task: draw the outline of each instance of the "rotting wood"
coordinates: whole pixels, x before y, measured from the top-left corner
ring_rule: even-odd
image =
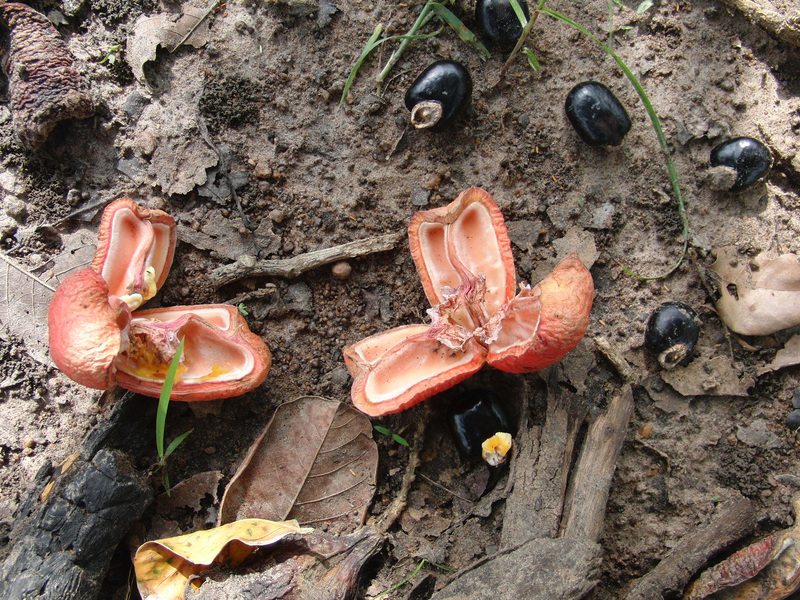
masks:
[[[379,252],[383,252],[394,249],[406,235],[404,231],[359,240],[303,254],[286,259],[270,260],[239,260],[234,263],[216,268],[211,273],[213,283],[217,289],[234,281],[245,278],[270,276],[288,278],[294,278],[311,269],[341,260],[356,258]]]
[[[724,4],[741,12],[752,22],[762,27],[782,41],[800,48],[800,9],[794,7],[794,12],[783,11],[768,0],[723,0]]]
[[[590,425],[576,466],[571,481],[571,486],[565,503],[563,537],[586,537],[592,540],[598,540],[602,531],[606,506],[611,484],[633,410],[634,400],[630,384],[624,386],[621,393],[612,399],[606,413],[598,418]]]
[[[712,556],[753,531],[755,527],[755,513],[751,502],[746,497],[725,505],[721,509],[721,513],[708,524],[683,537],[680,541],[656,567],[634,583],[624,600],[658,600],[662,598],[680,596],[684,588],[697,571],[701,569]]]
[[[578,433],[586,415],[586,408],[577,396],[559,387],[553,374],[548,385],[549,393],[545,422],[538,440],[534,438],[538,428],[531,428],[523,432],[519,440],[519,454],[516,459],[513,488],[507,500],[501,539],[501,550],[521,544],[530,538],[551,538],[557,536],[572,458]]]

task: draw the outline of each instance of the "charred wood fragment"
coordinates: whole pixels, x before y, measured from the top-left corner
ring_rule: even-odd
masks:
[[[29,149],[36,149],[41,145],[58,122],[70,118],[85,118],[93,113],[93,104],[86,85],[61,37],[46,17],[25,4],[0,1],[0,64],[8,79],[8,93],[14,131],[22,144]]]

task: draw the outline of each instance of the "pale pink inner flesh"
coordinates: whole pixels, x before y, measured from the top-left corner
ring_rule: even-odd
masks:
[[[453,224],[429,223],[422,224],[418,231],[421,250],[436,298],[437,305],[444,300],[442,289],[446,286],[454,289],[463,283],[458,271],[453,266],[454,261],[460,262],[475,277],[484,276],[486,291],[484,296],[485,308],[489,315],[494,313],[506,302],[507,272],[490,213],[482,204],[475,202],[466,207]],[[466,315],[466,311],[459,311],[453,316],[458,323],[468,328],[473,328],[478,326]]]
[[[492,315],[506,302],[506,268],[490,214],[483,204],[476,202],[469,205],[452,225],[449,234],[457,257],[471,273],[477,276],[483,275],[485,279],[486,291],[484,298],[486,311]]]
[[[402,343],[376,363],[374,369],[369,372],[365,388],[365,396],[374,404],[395,400],[413,386],[469,363],[475,358],[474,352],[463,352],[452,349],[431,338],[415,338],[406,343]]]
[[[509,303],[507,317],[501,321],[502,325],[496,340],[488,346],[491,354],[500,353],[514,346],[524,346],[535,336],[539,328],[541,313],[541,302],[539,296],[533,297],[522,297],[518,296]]]
[[[147,259],[153,243],[153,229],[150,223],[139,219],[131,209],[123,208],[115,212],[112,220],[108,251],[104,261],[101,275],[108,284],[110,295],[122,297],[133,293],[133,285],[141,276],[142,265]]]
[[[145,268],[152,266],[155,272],[155,281],[159,280],[165,268],[170,249],[170,225],[142,220],[129,208],[121,208],[115,212],[112,220],[108,252],[104,261],[101,276],[108,282],[110,295],[121,297],[141,290],[134,290],[134,285],[141,283]],[[125,268],[121,269],[122,264]]]
[[[430,326],[421,324],[419,325],[411,325],[395,328],[379,334],[371,336],[362,340],[353,346],[353,350],[360,358],[364,363],[371,364],[379,359],[391,349],[407,338],[422,333],[427,330]]]

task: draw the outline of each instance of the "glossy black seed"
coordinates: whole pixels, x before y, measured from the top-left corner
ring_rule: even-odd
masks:
[[[785,423],[787,428],[793,431],[797,431],[800,427],[800,409],[795,409],[788,414],[786,418]]]
[[[481,459],[482,442],[499,432],[511,433],[510,425],[497,397],[491,391],[478,389],[466,392],[460,395],[449,407],[448,418],[455,441],[459,450],[465,457]]]
[[[565,108],[569,121],[584,142],[593,146],[617,146],[621,144],[624,137],[631,128],[631,121],[624,107],[609,89],[601,83],[590,81],[578,84],[570,91],[565,102]]]
[[[412,123],[418,128],[428,128],[435,131],[447,127],[470,103],[473,86],[471,76],[465,67],[456,61],[442,60],[432,64],[419,75],[405,94],[405,105],[412,113]]]
[[[680,302],[667,302],[658,307],[651,315],[647,324],[644,341],[644,345],[647,350],[656,355],[663,368],[670,369],[688,360],[694,350],[699,337],[700,323],[698,316],[692,308]]]
[[[475,16],[476,26],[479,36],[488,43],[495,45],[503,50],[508,51],[512,50],[522,34],[523,28],[517,16],[508,0],[477,0],[475,8]],[[528,3],[524,0],[519,0],[519,4],[526,18],[529,18]]]
[[[736,180],[731,190],[740,190],[752,186],[768,172],[772,163],[772,158],[769,149],[761,142],[749,137],[739,137],[723,143],[715,147],[711,153],[710,162],[712,167],[721,166],[726,166],[736,171]]]

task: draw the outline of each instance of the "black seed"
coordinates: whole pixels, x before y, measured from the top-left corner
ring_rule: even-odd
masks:
[[[513,49],[522,34],[523,28],[517,16],[508,0],[477,0],[475,8],[475,16],[476,26],[480,37],[489,44],[493,44],[505,51],[509,51]],[[519,4],[526,18],[529,18],[528,3],[524,0],[519,0]]]
[[[700,323],[698,316],[692,308],[680,302],[667,302],[658,307],[651,315],[648,321],[645,334],[644,345],[647,350],[656,355],[663,368],[670,369],[688,360],[693,352],[699,337]]]
[[[488,390],[471,390],[460,395],[450,406],[448,413],[448,418],[455,441],[459,450],[465,457],[481,459],[482,442],[499,432],[511,432],[508,420],[496,396]]]
[[[610,90],[601,83],[589,81],[578,84],[570,91],[565,102],[565,109],[570,122],[583,141],[593,146],[617,146],[621,144],[624,137],[631,127],[631,121],[623,106]]]
[[[740,190],[752,186],[768,172],[772,163],[772,158],[769,149],[760,141],[747,137],[739,137],[723,143],[715,147],[711,153],[710,162],[712,167],[721,166],[726,166],[736,171],[737,177],[731,190]]]
[[[797,431],[800,427],[800,409],[795,409],[788,414],[786,418],[785,423],[787,428],[793,431]]]
[[[452,122],[455,118],[470,102],[472,91],[472,79],[466,68],[458,62],[443,59],[432,64],[421,73],[406,92],[405,105],[412,113],[412,123],[419,128],[428,128],[435,131],[444,128]],[[440,115],[436,113],[440,109]]]

